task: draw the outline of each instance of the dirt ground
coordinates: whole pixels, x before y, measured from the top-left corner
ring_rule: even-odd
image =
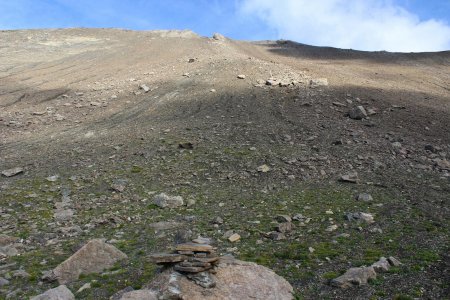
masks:
[[[449,225],[450,219],[450,52],[413,54],[359,51],[314,47],[286,41],[247,42],[200,37],[189,31],[140,32],[107,29],[0,31],[0,171],[20,167],[24,171],[13,177],[0,176],[0,233],[20,239],[16,247],[20,255],[0,257],[0,276],[10,281],[0,288],[0,298],[24,299],[55,286],[41,281],[42,272],[53,268],[91,238],[105,238],[130,256],[128,261],[103,274],[85,276],[67,286],[73,291],[90,282],[92,287],[75,294],[78,299],[106,299],[123,288],[145,286],[155,274],[156,266],[145,260],[149,253],[166,250],[179,241],[200,235],[212,238],[221,252],[270,267],[293,285],[298,299],[450,299]],[[354,266],[370,265],[382,257],[397,257],[404,264],[382,274],[365,286],[341,289],[330,286],[329,281]],[[265,235],[276,226],[275,216],[302,214],[309,222],[297,222],[284,240],[274,241]],[[176,209],[161,209],[152,204],[153,195],[161,192],[182,196],[196,204]],[[56,218],[57,202],[70,194],[72,215],[63,220]],[[363,224],[346,220],[347,212],[365,212],[374,215],[375,224]],[[350,119],[346,114],[357,105],[371,111],[369,116],[361,120]],[[239,242],[231,243],[222,235],[230,229],[242,235]],[[359,175],[356,183],[340,182],[340,176],[355,172]],[[168,229],[154,228],[161,220],[182,224]],[[372,202],[357,201],[354,196],[362,192],[371,193]],[[126,183],[122,193],[110,188],[118,179]],[[329,85],[313,86],[309,82],[325,77]],[[266,86],[267,79],[275,79],[288,86]],[[25,270],[29,276],[14,276],[16,270]],[[217,226],[211,221],[220,216],[225,222]],[[269,172],[257,171],[260,165],[268,165]],[[338,225],[335,231],[326,231],[332,225]]]

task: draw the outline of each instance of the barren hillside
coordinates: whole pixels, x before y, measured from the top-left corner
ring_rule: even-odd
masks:
[[[291,282],[299,299],[391,299],[398,296],[426,299],[443,299],[450,294],[449,222],[450,214],[450,52],[413,54],[359,51],[314,47],[286,41],[242,42],[221,37],[205,38],[188,31],[157,31],[141,32],[106,29],[68,29],[54,30],[0,31],[0,173],[0,277],[9,282],[0,287],[0,298],[23,299],[54,287],[55,283],[41,282],[42,272],[51,270],[92,238],[104,238],[128,255],[129,259],[105,274],[85,276],[67,286],[74,292],[88,282],[92,286],[76,294],[77,299],[107,299],[122,288],[142,288],[154,277],[156,268],[146,257],[182,241],[201,236],[213,239],[219,252],[267,266]],[[351,267],[370,265],[382,257],[397,257],[403,264],[379,275],[367,285],[343,289],[331,286],[330,282]],[[160,208],[153,203],[154,196],[161,193],[181,196],[188,205],[174,209]],[[280,215],[295,217],[289,230],[276,229]],[[357,217],[360,212],[372,215],[374,222],[366,222]],[[238,233],[241,238],[235,243],[228,240],[230,233]]]

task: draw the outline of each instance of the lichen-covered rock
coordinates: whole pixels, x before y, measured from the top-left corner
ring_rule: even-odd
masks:
[[[39,295],[31,298],[31,300],[75,300],[75,297],[71,291],[64,285],[61,285],[56,288],[52,289],[51,289],[42,294]]]
[[[98,273],[112,267],[116,262],[127,258],[127,255],[122,252],[112,245],[106,243],[101,239],[95,239],[90,241],[73,255],[59,265],[53,270],[53,274],[60,284],[65,284],[78,279],[79,275],[83,274]]]

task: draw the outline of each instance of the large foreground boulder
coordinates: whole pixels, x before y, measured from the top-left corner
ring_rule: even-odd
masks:
[[[60,284],[65,284],[77,280],[81,274],[85,274],[98,273],[112,267],[116,262],[127,258],[127,255],[122,252],[112,245],[106,243],[101,239],[95,239],[90,241],[80,249],[73,255],[59,265],[53,270],[53,274]]]
[[[167,270],[159,275],[149,284],[147,288],[157,292],[161,298],[172,299],[206,300],[255,299],[276,300],[293,299],[293,288],[285,279],[279,276],[269,269],[254,263],[240,261],[230,257],[222,257],[219,264],[215,270],[215,274],[211,274],[215,283],[211,288],[205,288],[197,280],[189,279],[190,276],[185,276],[171,269]]]
[[[59,287],[52,289],[49,290],[37,296],[31,298],[31,300],[75,300],[75,297],[71,291],[64,285],[60,285]]]

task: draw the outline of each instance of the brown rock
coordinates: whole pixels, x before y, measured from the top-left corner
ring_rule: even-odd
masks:
[[[205,244],[187,243],[183,243],[185,244],[181,244],[177,245],[176,250],[179,251],[183,251],[202,252],[211,252],[215,249],[210,245]]]
[[[154,253],[156,254],[152,254],[149,256],[149,260],[154,263],[160,264],[161,263],[172,263],[179,262],[183,261],[187,259],[187,256],[182,255],[178,254]]]
[[[95,239],[90,241],[73,255],[56,267],[53,271],[59,283],[64,284],[71,282],[78,279],[79,275],[83,274],[98,273],[113,266],[117,261],[128,258],[126,257],[128,256],[110,244],[106,244],[102,239]]]

